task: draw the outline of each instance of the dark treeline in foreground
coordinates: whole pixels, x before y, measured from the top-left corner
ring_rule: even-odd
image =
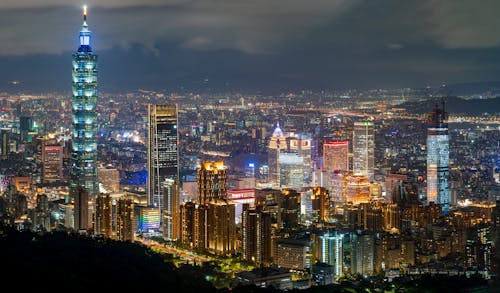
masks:
[[[172,292],[210,292],[215,291],[211,284],[191,274],[183,272],[164,260],[164,258],[145,247],[135,243],[93,239],[64,232],[56,232],[40,235],[29,232],[18,232],[9,228],[0,227],[0,258],[3,269],[2,278],[5,282],[12,281],[14,288],[25,292],[27,288],[40,289],[54,289],[56,293],[60,291],[75,292],[91,292],[102,289],[109,289],[113,292],[146,292],[151,289]]]
[[[0,225],[0,261],[2,266],[4,285],[22,291],[32,289],[46,291],[89,292],[107,290],[111,292],[147,292],[151,290],[158,292],[228,292],[229,288],[218,290],[205,280],[201,269],[187,265],[177,268],[169,262],[168,256],[159,255],[141,244],[89,238],[61,231],[43,234],[28,232],[22,232]],[[403,282],[387,283],[374,283],[362,280],[358,282],[346,281],[339,285],[324,287],[315,287],[305,290],[292,290],[292,292],[456,292],[500,292],[494,284],[487,284],[484,280],[473,278],[450,278],[424,277],[417,280],[407,280]],[[230,292],[280,292],[271,288],[263,289],[252,286],[231,288]]]

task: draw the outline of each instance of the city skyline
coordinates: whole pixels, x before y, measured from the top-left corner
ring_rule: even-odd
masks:
[[[96,34],[107,35],[110,22],[116,34],[125,29],[133,36],[138,30],[128,24],[139,22],[146,11],[152,18],[138,24],[140,41],[162,38],[168,30],[160,20],[156,27],[142,27],[168,6],[182,16],[185,9],[196,9],[198,18],[189,18],[190,28],[203,35],[206,26],[236,33],[247,20],[239,16],[260,16],[264,26],[274,24],[272,31],[253,35],[253,42],[228,45],[249,36],[235,34],[230,42],[213,44],[202,38],[178,47],[199,54],[222,51],[224,61],[231,50],[250,56],[266,55],[280,58],[277,50],[294,39],[278,38],[270,44],[257,36],[287,31],[321,26],[323,13],[338,22],[363,6],[380,7],[361,0],[312,0],[313,7],[297,0],[255,1],[233,1],[169,0],[165,3],[147,0],[138,7],[136,0],[109,0],[96,6],[108,15],[107,23],[97,21],[91,34],[87,20],[87,6],[83,5],[83,21],[78,35],[77,50],[70,56],[64,55],[66,43],[53,52],[66,61],[70,70],[61,75],[46,73],[49,79],[65,80],[71,94],[24,94],[0,92],[0,243],[5,248],[8,267],[20,271],[27,261],[26,278],[39,278],[38,289],[49,284],[86,283],[89,264],[98,270],[89,285],[106,278],[110,287],[116,287],[110,276],[127,276],[126,272],[140,269],[142,276],[122,279],[126,284],[176,289],[188,282],[189,291],[206,292],[195,288],[201,284],[208,292],[277,290],[334,291],[421,291],[450,289],[454,292],[500,286],[500,135],[500,89],[480,90],[453,97],[449,87],[330,91],[291,91],[281,95],[251,94],[243,92],[210,93],[143,90],[127,91],[137,76],[154,84],[157,77],[136,70],[151,50],[155,58],[161,58],[162,50],[146,41],[140,54],[129,47],[127,35],[111,57],[94,48]],[[50,3],[56,11],[61,0],[49,0],[43,5],[27,0],[23,3],[7,2],[8,9],[36,10]],[[101,93],[101,83],[111,76],[122,78],[120,94]],[[467,47],[465,40],[449,38],[438,43],[449,50]],[[120,72],[101,71],[102,61],[117,59],[122,61]],[[303,23],[263,21],[273,15],[283,20],[303,15]],[[280,77],[268,78],[274,71],[253,76],[261,81],[280,84]],[[279,69],[293,77],[295,69],[307,75],[308,71],[289,64]],[[118,15],[133,8],[138,11],[125,21],[113,22]],[[397,42],[385,46],[393,52],[407,49]],[[217,73],[234,65],[220,63],[210,69]],[[106,52],[114,41],[109,36],[100,48]],[[67,271],[75,272],[70,278],[51,279]],[[441,6],[436,2],[425,2],[421,9]],[[125,46],[129,56],[122,60],[119,47]],[[177,285],[162,286],[154,276]],[[137,264],[149,262],[152,274]],[[211,78],[204,78],[205,89],[211,88]],[[156,273],[173,270],[167,279]],[[91,242],[91,255],[81,254]],[[389,81],[390,77],[381,71],[378,78]],[[251,66],[268,68],[255,59]],[[177,32],[184,32],[184,23],[179,21]],[[39,49],[27,48],[23,52],[29,55]],[[130,260],[128,265],[119,264],[122,257]],[[216,8],[235,13],[229,17]],[[305,35],[295,34],[296,40],[305,40]],[[31,239],[27,249],[22,238]],[[34,252],[36,247],[44,248],[44,253]],[[294,76],[301,85],[308,81]],[[261,83],[255,89],[268,91]],[[196,67],[200,57],[188,65]],[[166,71],[179,74],[175,67]],[[238,72],[249,74],[242,66]],[[201,66],[196,73],[206,73]]]
[[[367,1],[329,1],[315,0],[306,4],[299,1],[274,1],[272,5],[261,0],[231,3],[227,1],[208,3],[201,1],[107,1],[88,1],[93,14],[93,23],[101,28],[95,36],[95,47],[102,57],[102,90],[109,91],[148,89],[163,89],[181,91],[229,91],[272,92],[304,89],[321,90],[351,87],[361,88],[438,86],[444,83],[487,81],[499,80],[500,72],[499,48],[500,38],[495,34],[496,17],[488,17],[500,5],[491,1],[481,5],[465,1],[451,1],[406,3],[390,0],[375,3]],[[53,77],[63,75],[68,69],[62,57],[70,55],[75,40],[70,33],[76,27],[71,25],[81,3],[47,0],[42,3],[35,1],[7,2],[0,10],[0,24],[9,30],[0,31],[0,61],[4,65],[0,71],[0,86],[16,91],[68,91],[64,81]]]

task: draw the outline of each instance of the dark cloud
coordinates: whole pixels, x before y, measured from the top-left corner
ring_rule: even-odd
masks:
[[[426,0],[421,1],[317,0],[107,0],[103,1],[93,0],[89,3],[89,24],[94,36],[94,49],[100,54],[101,88],[105,90],[127,90],[137,88],[204,89],[223,90],[240,89],[259,90],[281,90],[307,88],[322,89],[357,86],[417,86],[459,81],[494,80],[498,75],[500,35],[496,33],[498,18],[493,14],[500,8],[496,1]],[[67,88],[70,55],[77,47],[77,36],[81,23],[80,0],[71,3],[66,0],[3,0],[0,9],[0,81],[0,85],[12,80],[22,80],[28,88],[44,90]]]

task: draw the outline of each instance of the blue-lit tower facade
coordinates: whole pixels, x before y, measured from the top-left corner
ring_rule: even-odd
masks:
[[[78,186],[85,188],[91,196],[98,194],[97,171],[96,163],[97,159],[97,114],[96,108],[97,102],[97,55],[92,51],[91,44],[92,39],[90,30],[88,28],[86,10],[84,6],[83,21],[82,29],[79,34],[79,46],[77,52],[72,55],[72,105],[73,127],[72,150],[71,186],[73,190]]]
[[[433,202],[441,205],[443,214],[447,214],[449,211],[450,195],[448,178],[449,180],[449,140],[447,118],[443,102],[442,109],[441,109],[436,105],[434,110],[428,114],[427,125],[427,202]]]

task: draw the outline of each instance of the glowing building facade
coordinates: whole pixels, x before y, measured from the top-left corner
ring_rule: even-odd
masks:
[[[218,162],[206,162],[201,165],[197,172],[197,177],[198,191],[197,202],[200,204],[209,204],[212,200],[225,199],[227,198],[226,181],[227,178],[226,175],[227,168],[222,161]]]
[[[80,186],[88,190],[90,196],[94,196],[98,194],[97,171],[96,163],[97,157],[97,113],[96,109],[98,92],[97,89],[97,56],[93,51],[91,47],[91,33],[88,27],[86,19],[86,8],[84,8],[83,23],[79,36],[79,47],[77,51],[72,57],[72,103],[73,125],[72,150],[71,187],[73,188]]]
[[[178,133],[178,113],[176,104],[170,105],[148,105],[148,117],[149,121],[148,126],[148,176],[147,183],[148,205],[158,208],[161,212],[164,208],[163,184],[167,178],[178,182],[179,176]]]
[[[285,152],[279,154],[278,162],[279,170],[279,186],[282,188],[299,188],[304,186],[304,158],[300,156],[296,153],[283,153]]]
[[[331,232],[327,232],[322,235],[318,236],[315,252],[316,258],[319,262],[326,263],[333,266],[334,270],[334,276],[337,278],[343,275],[343,250],[344,234],[333,231]]]
[[[373,122],[369,121],[362,122],[354,122],[353,143],[353,150],[354,154],[353,161],[353,170],[354,174],[358,174],[368,176],[369,180],[372,181],[374,180],[374,145],[375,147],[374,138],[374,126]]]
[[[179,198],[179,187],[176,180],[171,179],[167,178],[163,183],[163,197],[164,209],[162,214],[163,234],[165,238],[173,240],[178,239],[179,235],[180,224],[179,217],[179,207],[180,203]]]
[[[330,171],[349,171],[349,157],[348,159],[349,152],[348,148],[349,148],[349,141],[332,141],[330,142],[325,142],[323,145],[323,166],[325,170]]]
[[[370,201],[370,182],[368,181],[368,177],[361,175],[348,175],[346,177],[345,194],[345,198],[347,202],[351,202],[355,204],[366,203]]]
[[[299,157],[303,158],[303,180],[304,186],[309,186],[312,178],[312,138],[307,134],[298,134],[289,139],[289,148],[291,153],[297,153]]]
[[[443,108],[439,109],[437,104],[433,112],[429,113],[427,124],[427,203],[432,202],[441,205],[443,214],[447,214],[449,209],[450,196],[448,178],[449,180],[449,142],[447,118],[447,114],[444,109],[444,103]]]
[[[278,124],[273,133],[269,143],[268,150],[269,182],[277,185],[280,184],[280,165],[279,163],[280,153],[287,150],[287,146],[286,139],[281,129]]]
[[[60,181],[63,180],[63,147],[59,145],[54,145],[43,142],[42,147],[42,180],[44,183]]]

